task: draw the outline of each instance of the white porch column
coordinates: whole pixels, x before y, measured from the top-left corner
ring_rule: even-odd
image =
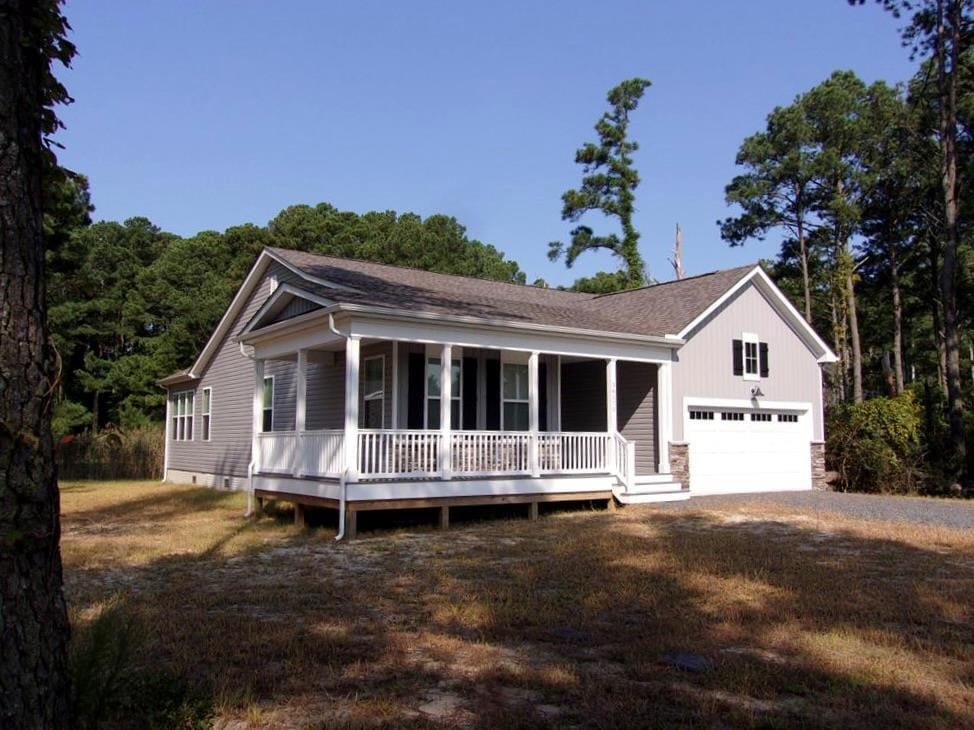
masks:
[[[452,400],[452,344],[442,344],[440,352],[440,447],[438,451],[439,460],[438,469],[443,478],[450,478],[452,474],[452,426],[451,422]]]
[[[252,456],[253,472],[258,472],[261,466],[260,461],[259,434],[262,430],[263,410],[263,394],[265,365],[263,359],[254,359],[254,386],[252,406]]]
[[[399,355],[398,340],[392,341],[391,368],[391,378],[392,382],[391,387],[392,391],[391,412],[391,428],[395,429],[399,428],[398,412],[399,408]]]
[[[345,414],[344,433],[344,446],[345,466],[350,482],[358,479],[358,450],[359,396],[359,376],[360,342],[359,338],[353,336],[346,340]]]
[[[302,476],[305,472],[304,443],[304,432],[306,428],[307,369],[307,350],[299,349],[297,354],[296,375],[296,401],[295,420],[296,442],[292,472],[297,476]]]
[[[609,358],[606,362],[606,409],[608,441],[606,448],[606,465],[610,473],[617,473],[619,465],[617,463],[613,436],[618,431],[617,407],[616,358]]]
[[[668,447],[672,439],[673,413],[672,402],[672,366],[670,362],[658,364],[657,387],[657,400],[659,433],[658,438],[658,472],[666,474],[671,472]]]
[[[529,458],[528,465],[532,477],[540,477],[539,446],[539,391],[538,374],[539,352],[533,351],[529,353],[528,366],[529,430]]]

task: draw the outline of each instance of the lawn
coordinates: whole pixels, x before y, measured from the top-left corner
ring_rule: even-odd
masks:
[[[108,607],[141,627],[116,711],[141,728],[147,715],[158,724],[214,724],[220,727],[423,727],[458,725],[488,727],[753,726],[974,727],[974,535],[960,530],[847,520],[832,514],[796,513],[764,506],[670,512],[647,507],[553,513],[534,523],[521,519],[497,519],[436,531],[425,527],[364,532],[358,541],[336,545],[333,526],[301,531],[290,524],[286,506],[252,521],[243,519],[243,495],[153,483],[73,483],[62,485],[64,579],[77,635]],[[673,665],[674,652],[704,659],[703,671],[687,671]]]

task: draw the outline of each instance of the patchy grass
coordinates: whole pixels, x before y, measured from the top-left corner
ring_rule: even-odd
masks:
[[[146,627],[137,663],[194,688],[193,714],[177,719],[182,726],[211,723],[221,727],[417,727],[457,725],[521,727],[714,725],[747,726],[961,727],[974,724],[974,534],[946,529],[850,520],[829,514],[797,513],[765,506],[676,512],[630,507],[613,513],[584,511],[553,514],[536,523],[515,519],[465,525],[444,533],[426,529],[379,531],[349,544],[334,544],[332,528],[298,531],[285,510],[251,521],[243,520],[243,495],[153,483],[78,483],[63,486],[65,580],[74,622],[83,627],[106,605],[123,606]],[[704,656],[711,668],[699,674],[680,671],[664,659],[672,651]]]

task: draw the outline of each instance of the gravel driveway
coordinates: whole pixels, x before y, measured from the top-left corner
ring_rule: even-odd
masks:
[[[668,510],[731,509],[763,504],[793,508],[797,510],[824,511],[864,520],[899,522],[974,530],[974,501],[953,499],[855,494],[815,490],[799,492],[783,492],[737,495],[692,497],[689,501],[658,504],[659,508]]]

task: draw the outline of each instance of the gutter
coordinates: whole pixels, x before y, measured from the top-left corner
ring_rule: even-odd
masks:
[[[252,454],[247,468],[248,484],[247,505],[245,510],[244,517],[248,518],[252,516],[254,512],[254,497],[255,493],[254,476],[254,471],[255,463],[252,444]],[[244,349],[244,345],[241,341],[239,345],[241,355],[252,360],[257,359],[248,354]],[[256,427],[256,424],[252,424],[252,429]],[[253,441],[253,433],[252,435],[252,443]]]
[[[345,522],[347,498],[347,479],[349,468],[347,464],[339,480],[339,525],[335,540],[340,541],[344,539],[346,526]],[[328,325],[330,330],[335,334],[347,342],[350,338],[335,327],[334,314],[330,312],[328,314]]]

